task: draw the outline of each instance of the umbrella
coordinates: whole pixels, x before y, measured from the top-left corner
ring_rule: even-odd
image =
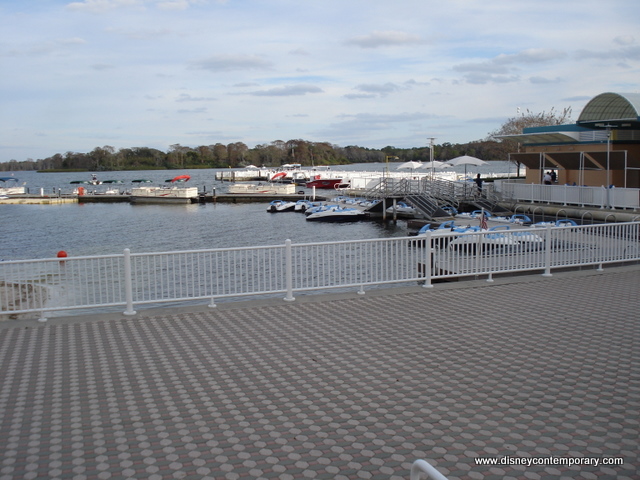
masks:
[[[429,168],[429,169],[434,168],[434,169],[447,168],[451,166],[447,163],[435,160],[433,161],[432,161],[421,164],[422,167]]]
[[[465,165],[465,178],[467,171],[467,165],[479,166],[488,164],[489,163],[478,158],[466,155],[464,155],[452,159],[447,162],[445,162],[452,166]]]
[[[420,168],[423,164],[420,162],[412,161],[408,161],[398,166],[397,169],[409,169],[413,170],[417,168]]]

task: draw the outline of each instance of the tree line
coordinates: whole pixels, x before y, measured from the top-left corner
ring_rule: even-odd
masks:
[[[226,168],[244,167],[249,165],[273,167],[294,163],[306,166],[335,165],[357,163],[384,162],[388,157],[395,157],[392,161],[430,161],[429,147],[400,148],[389,146],[377,150],[358,146],[342,147],[325,142],[312,142],[298,139],[286,141],[276,141],[251,148],[241,142],[232,143],[225,145],[220,143],[192,148],[178,144],[171,145],[167,152],[147,147],[139,147],[116,149],[111,146],[96,147],[89,153],[70,152],[59,153],[43,159],[22,161],[12,160],[0,164],[0,171],[23,171],[27,170],[50,171],[68,170],[87,171],[103,171],[159,169]],[[488,140],[462,144],[445,143],[434,146],[434,159],[447,160],[460,155],[469,155],[490,160],[507,160],[508,153],[500,142]]]
[[[294,163],[306,166],[335,165],[358,163],[383,162],[390,157],[395,161],[430,161],[430,147],[400,148],[389,146],[380,149],[352,146],[341,147],[327,142],[313,142],[297,139],[286,141],[279,140],[250,148],[242,142],[224,144],[220,143],[192,148],[178,144],[171,145],[167,152],[148,147],[121,148],[117,150],[111,146],[96,147],[89,153],[68,152],[37,160],[29,159],[23,161],[11,160],[0,164],[0,171],[23,171],[27,170],[50,171],[66,170],[95,171],[160,169],[227,168],[245,167],[249,165],[273,167]],[[549,112],[535,113],[527,110],[508,120],[498,129],[488,135],[486,139],[463,144],[442,143],[434,145],[433,159],[444,161],[463,155],[473,156],[485,160],[509,160],[509,153],[517,151],[517,142],[502,136],[521,134],[524,128],[564,124],[571,120],[571,107],[558,112],[552,108]]]

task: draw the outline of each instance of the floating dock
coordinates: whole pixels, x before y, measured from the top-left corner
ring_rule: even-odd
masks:
[[[13,195],[8,198],[0,200],[0,204],[61,204],[78,203],[78,199],[77,196],[53,196],[19,195],[13,196]]]

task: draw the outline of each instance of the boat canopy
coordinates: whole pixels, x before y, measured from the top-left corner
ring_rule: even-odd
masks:
[[[191,177],[188,175],[180,175],[170,179],[166,180],[166,182],[172,182],[170,183],[179,182],[185,182],[189,180],[190,180]]]
[[[14,177],[0,177],[0,181],[5,182],[9,181],[13,181],[18,182],[18,179]]]
[[[124,182],[121,180],[106,180],[101,183],[106,184],[120,184]]]
[[[70,184],[91,184],[89,183],[91,182],[82,180],[78,180],[76,181],[71,181]]]
[[[279,178],[283,178],[287,176],[287,173],[285,172],[280,172],[275,174],[269,179],[271,180],[275,180]]]
[[[152,180],[144,179],[136,179],[132,180],[132,183],[152,183]]]

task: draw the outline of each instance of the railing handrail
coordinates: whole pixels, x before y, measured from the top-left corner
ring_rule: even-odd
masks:
[[[509,224],[496,231],[479,231],[455,232],[446,230],[430,233],[425,237],[415,236],[374,239],[330,241],[248,247],[237,247],[133,254],[125,248],[124,254],[6,261],[0,263],[0,315],[34,312],[61,311],[122,305],[127,315],[134,315],[134,306],[209,298],[214,306],[214,298],[286,293],[286,300],[292,301],[296,292],[358,287],[364,294],[364,286],[387,285],[418,281],[430,288],[434,279],[487,275],[490,282],[493,275],[536,270],[549,277],[553,269],[597,264],[599,270],[604,264],[640,261],[640,221],[615,223],[535,228]]]
[[[427,474],[427,477],[433,480],[449,480],[445,476],[440,473],[437,469],[424,460],[416,460],[412,465],[410,472],[410,480],[419,480],[421,476],[421,472]]]
[[[533,183],[524,183],[502,180],[494,182],[497,188],[505,197],[513,201],[528,202],[542,202],[566,205],[575,205],[605,208],[630,208],[635,209],[640,208],[640,189],[625,187],[607,188],[603,186],[571,185],[545,185]]]

